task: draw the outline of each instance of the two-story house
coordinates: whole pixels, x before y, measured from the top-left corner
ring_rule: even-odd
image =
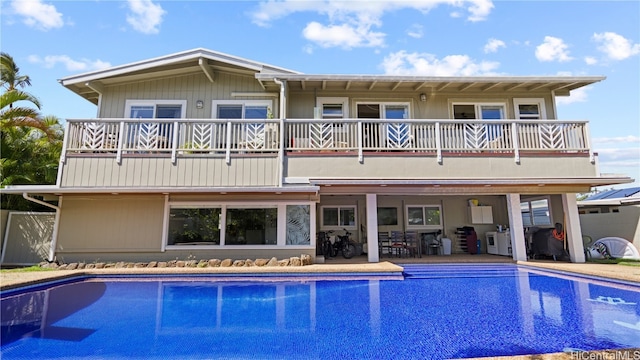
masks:
[[[565,225],[568,249],[574,262],[584,262],[576,193],[591,191],[591,187],[632,182],[628,177],[601,177],[591,143],[587,120],[557,120],[556,97],[605,79],[600,76],[435,77],[423,76],[305,74],[205,49],[196,49],[64,78],[59,83],[98,106],[96,119],[68,119],[56,186],[15,186],[4,191],[19,194],[38,202],[55,200],[56,220],[50,256],[66,261],[117,260],[141,261],[183,258],[236,258],[284,257],[317,254],[316,233],[349,230],[354,240],[363,243],[370,263],[387,254],[378,250],[379,235],[393,232],[442,233],[453,241],[453,252],[464,252],[466,245],[459,229],[472,226],[482,241],[481,252],[488,251],[483,239],[499,225],[510,229],[511,255],[515,260],[527,260],[525,230],[531,226],[552,227],[557,221]]]

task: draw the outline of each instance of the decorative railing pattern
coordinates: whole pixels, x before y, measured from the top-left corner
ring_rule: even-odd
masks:
[[[170,154],[173,162],[180,156],[195,154],[211,154],[224,155],[228,163],[232,153],[263,153],[336,151],[357,153],[361,162],[366,152],[422,152],[435,153],[440,163],[443,154],[448,152],[489,154],[494,153],[512,153],[518,163],[521,151],[574,153],[578,152],[587,153],[594,159],[589,142],[588,123],[584,121],[534,120],[443,120],[409,119],[404,120],[358,119],[321,120],[317,119],[286,119],[281,121],[272,119],[93,119],[89,120],[68,120],[63,161],[67,153],[114,153],[119,162],[123,154],[162,153]],[[280,140],[282,131],[284,135],[284,144]]]

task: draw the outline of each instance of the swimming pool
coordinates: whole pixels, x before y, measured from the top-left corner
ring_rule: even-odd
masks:
[[[2,359],[109,358],[221,358],[284,359],[333,358],[368,359],[454,358],[562,352],[571,349],[589,350],[640,347],[640,286],[547,272],[526,267],[502,265],[406,265],[403,280],[385,280],[373,275],[369,279],[351,280],[347,277],[271,277],[237,278],[226,276],[133,277],[129,276],[91,277],[23,290],[4,292],[1,299]]]

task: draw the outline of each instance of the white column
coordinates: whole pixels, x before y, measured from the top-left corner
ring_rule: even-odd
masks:
[[[520,194],[506,194],[507,206],[510,228],[510,232],[512,247],[513,259],[517,261],[527,261],[526,245],[520,205]]]
[[[578,263],[584,263],[585,259],[579,215],[577,206],[576,193],[567,193],[562,195],[562,201],[564,216],[563,226],[565,231],[565,235],[571,262]]]
[[[377,206],[377,194],[366,194],[366,206],[367,236],[367,240],[368,262],[379,262],[378,243],[378,237]]]

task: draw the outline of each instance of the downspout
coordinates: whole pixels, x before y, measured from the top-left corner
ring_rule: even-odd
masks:
[[[46,202],[34,198],[29,196],[27,192],[23,192],[23,198],[27,200],[50,208],[56,211],[55,215],[54,226],[52,233],[51,245],[50,247],[48,259],[49,262],[53,262],[55,257],[55,249],[57,245],[58,230],[60,217],[60,210],[61,210],[60,206],[56,206]],[[61,197],[58,203],[61,203]]]
[[[285,100],[286,81],[282,81],[274,77],[274,82],[280,86],[279,116],[280,136],[280,145],[278,154],[279,160],[279,172],[278,187],[283,187],[284,169],[284,157],[285,137],[285,133],[284,120],[286,117],[286,98]]]

